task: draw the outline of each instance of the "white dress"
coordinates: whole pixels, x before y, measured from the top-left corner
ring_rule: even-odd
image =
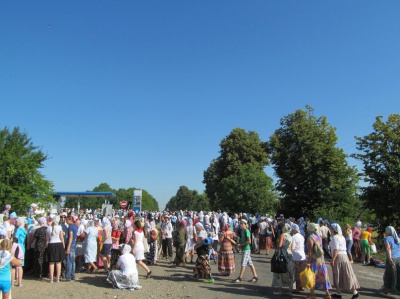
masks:
[[[135,258],[137,261],[146,259],[145,258],[144,251],[144,246],[143,242],[144,234],[145,233],[141,232],[134,231],[134,237],[136,241],[136,245],[134,249],[134,254]]]

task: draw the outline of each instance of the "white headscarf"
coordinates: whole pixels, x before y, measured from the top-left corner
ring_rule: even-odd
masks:
[[[111,227],[111,224],[109,219],[105,217],[104,217],[102,221],[102,225],[103,227],[107,227],[107,226]]]
[[[388,234],[388,235],[393,237],[396,244],[399,244],[399,239],[396,231],[394,227],[392,226],[387,226],[385,230]]]
[[[128,228],[132,226],[132,224],[130,220],[126,220],[125,223],[125,228]]]
[[[335,223],[331,224],[332,229],[339,234],[342,235],[342,230],[339,224],[338,223]]]
[[[122,255],[130,253],[132,249],[130,245],[124,245],[122,253]]]

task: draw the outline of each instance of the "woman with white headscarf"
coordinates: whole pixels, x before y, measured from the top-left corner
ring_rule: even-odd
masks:
[[[93,220],[89,220],[87,226],[87,227],[83,234],[85,238],[84,241],[83,245],[84,249],[84,262],[88,264],[87,271],[88,273],[92,273],[98,269],[96,265],[94,264],[97,260],[97,246],[98,232],[97,228],[95,228]]]
[[[102,235],[102,242],[103,244],[102,249],[100,253],[102,257],[104,265],[104,272],[106,273],[111,269],[109,269],[111,262],[111,257],[112,237],[111,238],[112,229],[111,224],[108,218],[104,217],[102,221],[103,230]]]
[[[187,220],[187,225],[185,228],[187,239],[185,247],[185,263],[187,263],[187,259],[190,253],[191,257],[190,263],[193,264],[194,251],[194,247],[196,243],[194,240],[194,239],[196,232],[193,225],[193,221],[189,216]]]
[[[282,228],[282,232],[277,243],[277,249],[281,250],[286,258],[288,263],[287,267],[289,272],[285,273],[273,273],[272,286],[280,289],[274,294],[280,295],[284,295],[284,287],[288,288],[287,294],[291,295],[293,288],[294,277],[293,258],[291,249],[292,237],[290,233],[291,231],[291,224],[285,223]]]
[[[310,267],[313,272],[316,276],[316,279],[314,288],[310,289],[310,296],[307,298],[315,298],[314,289],[324,290],[326,293],[325,299],[330,299],[331,297],[329,291],[332,288],[329,279],[328,271],[325,262],[323,253],[320,257],[315,256],[314,251],[314,246],[318,246],[322,249],[322,242],[321,238],[318,234],[318,224],[313,223],[309,223],[306,228],[309,235],[307,240],[308,256],[308,261],[307,266]]]
[[[360,262],[363,256],[360,243],[361,235],[361,230],[362,222],[358,220],[352,230],[353,247],[355,255],[353,257],[354,260]]]
[[[379,290],[386,294],[390,292],[391,293],[397,293],[400,289],[400,241],[396,231],[393,226],[388,226],[385,230],[384,246],[385,246],[386,255],[385,272],[383,277],[384,283],[383,287]]]
[[[47,222],[45,217],[42,217],[38,219],[38,223],[40,227],[36,229],[34,234],[33,236],[35,241],[34,256],[33,270],[33,274],[41,279],[43,274],[45,255],[47,244],[46,240],[47,230],[47,225],[46,227]]]
[[[117,262],[116,267],[118,269],[110,271],[108,276],[107,281],[112,284],[114,288],[121,289],[136,290],[142,288],[139,284],[138,270],[137,270],[135,257],[131,253],[132,249],[130,245],[125,244],[121,249],[122,253]]]
[[[337,298],[342,298],[341,291],[343,290],[352,291],[353,293],[352,299],[358,298],[359,294],[356,290],[360,288],[360,286],[354,272],[347,254],[346,241],[342,234],[342,230],[339,224],[333,223],[330,227],[330,231],[333,236],[329,244],[331,249],[332,257],[330,264],[332,268],[333,276],[333,283],[336,289],[336,294],[332,294],[332,297]]]
[[[296,289],[291,292],[298,293],[304,290],[303,286],[301,284],[300,277],[300,273],[306,269],[307,264],[304,245],[306,240],[300,232],[300,228],[297,224],[293,223],[291,226],[292,232],[292,242],[291,247],[293,259],[294,279],[296,283]]]

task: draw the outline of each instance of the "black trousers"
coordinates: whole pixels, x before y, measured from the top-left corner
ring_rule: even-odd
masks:
[[[163,239],[162,242],[163,257],[167,257],[167,252],[169,257],[172,257],[173,253],[172,248],[172,238],[165,238],[167,239]]]

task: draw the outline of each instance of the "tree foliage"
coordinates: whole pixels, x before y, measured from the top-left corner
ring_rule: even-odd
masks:
[[[133,191],[138,189],[133,187],[126,189],[121,188],[117,190],[112,188],[106,183],[102,183],[91,191],[96,192],[112,192],[117,195],[108,199],[113,206],[114,209],[120,209],[120,202],[123,200],[127,201],[128,205],[127,208],[132,210],[133,206]],[[156,199],[145,190],[142,190],[142,210],[151,211],[158,211],[159,209],[158,203]],[[95,209],[101,207],[104,202],[104,197],[88,197],[80,200],[80,207],[83,209]],[[64,206],[67,207],[77,207],[78,200],[77,197],[67,197]]]
[[[353,156],[363,162],[363,178],[369,184],[362,188],[362,197],[367,207],[376,213],[376,217],[380,224],[382,229],[389,225],[397,227],[400,225],[400,208],[399,204],[400,192],[400,114],[391,114],[386,122],[382,121],[382,116],[378,116],[373,126],[373,132],[363,137],[356,137],[357,143],[357,149],[363,153],[354,154]]]
[[[281,127],[274,132],[268,145],[274,170],[278,179],[276,186],[277,191],[282,195],[281,207],[285,213],[294,216],[303,216],[318,217],[325,212],[330,214],[329,219],[339,219],[354,215],[360,203],[357,199],[356,193],[358,179],[355,168],[348,165],[347,156],[342,149],[336,147],[337,139],[335,128],[328,123],[326,117],[322,116],[317,118],[313,114],[313,109],[307,105],[307,111],[299,110],[282,118],[280,123]]]
[[[179,210],[194,210],[198,211],[205,210],[207,211],[210,210],[209,202],[205,194],[200,194],[195,190],[191,190],[185,186],[180,186],[175,196],[174,195],[166,205],[166,209],[174,211]]]
[[[27,212],[31,203],[36,203],[43,207],[47,208],[50,202],[54,203],[53,194],[53,184],[44,177],[39,170],[44,167],[44,162],[49,158],[39,148],[32,143],[26,132],[21,132],[18,127],[14,128],[11,132],[7,127],[0,131],[0,204],[3,208],[5,204],[10,204],[13,210],[20,214]]]
[[[264,211],[268,209],[272,206],[275,199],[275,195],[273,191],[272,179],[268,177],[264,171],[264,167],[268,164],[268,154],[263,143],[256,132],[252,131],[247,132],[240,128],[234,128],[230,134],[221,141],[220,146],[221,148],[219,157],[213,160],[208,168],[204,173],[204,178],[203,182],[206,186],[206,194],[210,200],[211,208],[215,210],[219,209],[234,212],[251,212]]]

